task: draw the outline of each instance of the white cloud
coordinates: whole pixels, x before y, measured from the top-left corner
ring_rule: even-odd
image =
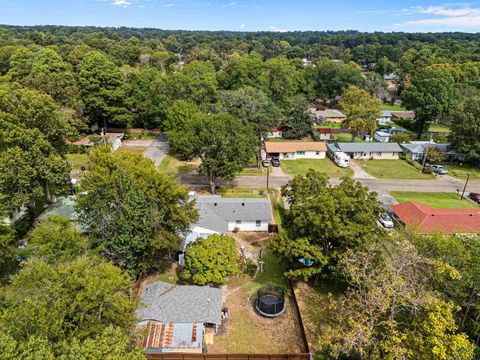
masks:
[[[243,29],[245,26],[244,22],[243,24],[239,25],[241,26],[239,27]]]
[[[222,5],[223,8],[232,7],[236,6],[237,5],[236,2],[229,2],[228,4]]]
[[[175,6],[175,4],[173,3],[168,3],[162,6],[166,8],[167,8]]]
[[[472,7],[466,4],[444,4],[446,5],[434,6],[417,6],[404,9],[401,11],[400,15],[417,15],[428,16],[417,19],[408,20],[394,25],[401,27],[410,26],[423,26],[427,27],[432,26],[447,26],[451,28],[454,27],[476,27],[480,26],[480,8],[476,7]]]
[[[269,26],[269,29],[274,32],[287,32],[290,30],[285,29],[281,29],[274,26]]]
[[[131,1],[125,0],[113,0],[112,5],[123,7],[125,8],[131,5]]]

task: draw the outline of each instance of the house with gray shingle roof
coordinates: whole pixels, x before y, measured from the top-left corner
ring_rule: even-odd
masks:
[[[221,324],[222,318],[222,294],[221,289],[204,286],[178,285],[170,284],[161,281],[160,280],[144,285],[140,297],[140,307],[135,311],[139,321],[137,325],[138,332],[142,335],[140,345],[145,348],[147,353],[162,352],[202,352],[203,346],[203,336],[205,332],[204,326],[216,326]]]
[[[347,142],[343,143],[336,143],[336,145],[341,151],[345,153],[353,159],[399,159],[399,155],[403,152],[401,148],[397,143],[371,142]]]

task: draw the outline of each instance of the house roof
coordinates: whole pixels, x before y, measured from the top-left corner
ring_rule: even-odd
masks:
[[[397,152],[399,153],[403,151],[397,143],[368,142],[347,142],[343,143],[336,143],[340,150],[346,153],[363,152]]]
[[[287,153],[301,151],[319,151],[326,152],[327,148],[325,142],[309,142],[293,141],[291,142],[265,142],[265,148],[267,153]]]
[[[391,111],[391,113],[392,117],[408,119],[414,119],[415,117],[415,113],[412,111]]]
[[[145,306],[137,309],[136,314],[141,321],[146,320],[153,320],[165,323],[190,323],[197,322],[202,323],[221,324],[222,293],[220,289],[214,288],[208,286],[174,285],[159,281],[155,281],[144,286],[140,298],[140,302]]]
[[[320,134],[334,134],[338,133],[338,130],[329,128],[319,128],[317,129]]]
[[[341,118],[343,119],[347,117],[340,111],[336,109],[325,108],[325,109],[318,110],[314,108],[313,108],[309,110],[312,111],[310,112],[318,118]]]
[[[392,115],[391,111],[387,110],[381,110],[380,113],[381,113],[381,117],[391,117]]]
[[[400,146],[410,152],[413,153],[423,154],[425,151],[422,145],[418,144],[406,143],[401,143]]]
[[[448,144],[439,144],[435,143],[418,141],[418,142],[413,141],[409,143],[401,144],[402,147],[409,151],[413,153],[424,153],[426,148],[435,148],[439,150],[439,151],[443,153],[447,153],[450,149],[450,145]]]
[[[282,127],[281,126],[277,126],[272,128],[272,132],[280,132],[282,131]]]
[[[217,195],[199,195],[196,199],[196,207],[199,212],[199,221],[194,225],[218,232],[223,233],[228,232],[228,222],[237,220],[246,221],[255,221],[257,220],[270,221],[272,217],[270,203],[267,198],[223,198]]]
[[[429,206],[415,202],[406,202],[404,203],[391,206],[391,210],[407,225],[417,227],[423,232],[428,233],[437,232],[441,232],[449,234],[458,233],[476,233],[480,232],[480,209],[435,209]]]
[[[139,343],[140,346],[149,350],[162,351],[167,351],[173,349],[201,349],[203,341],[203,323],[164,323],[156,321],[148,321],[146,322],[142,322],[137,325],[137,330],[143,335]]]
[[[394,73],[392,73],[384,75],[384,80],[398,80],[399,78],[399,76],[398,75]]]
[[[376,131],[375,134],[379,136],[386,137],[390,137],[390,133],[389,132],[381,131]]]

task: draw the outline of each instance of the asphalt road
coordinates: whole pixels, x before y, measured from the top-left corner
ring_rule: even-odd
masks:
[[[430,192],[455,192],[463,190],[464,182],[447,176],[429,180],[411,180],[389,179],[369,179],[357,178],[356,180],[361,182],[371,190],[377,192],[382,203],[387,206],[395,203],[395,200],[389,195],[390,191],[407,191]],[[219,181],[221,185],[234,185],[240,187],[261,188],[266,187],[266,176],[239,176],[232,182]],[[208,179],[204,176],[192,174],[180,176],[182,184],[193,186],[208,186]],[[273,188],[279,188],[286,184],[292,177],[288,176],[271,176],[269,180],[269,186]],[[480,192],[480,181],[470,181],[466,190],[466,195],[470,192]],[[341,179],[330,179],[331,184],[338,184]]]
[[[159,165],[164,158],[167,154],[169,150],[169,146],[167,138],[161,132],[148,146],[144,152],[144,156],[152,160],[155,165]]]

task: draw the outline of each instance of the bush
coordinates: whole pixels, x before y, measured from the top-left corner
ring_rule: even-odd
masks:
[[[81,154],[83,154],[88,153],[89,149],[88,147],[82,145],[78,145],[70,144],[65,146],[65,153],[70,154],[76,153]]]
[[[255,274],[257,270],[257,266],[253,260],[249,258],[246,261],[244,271],[246,274],[253,277]]]

